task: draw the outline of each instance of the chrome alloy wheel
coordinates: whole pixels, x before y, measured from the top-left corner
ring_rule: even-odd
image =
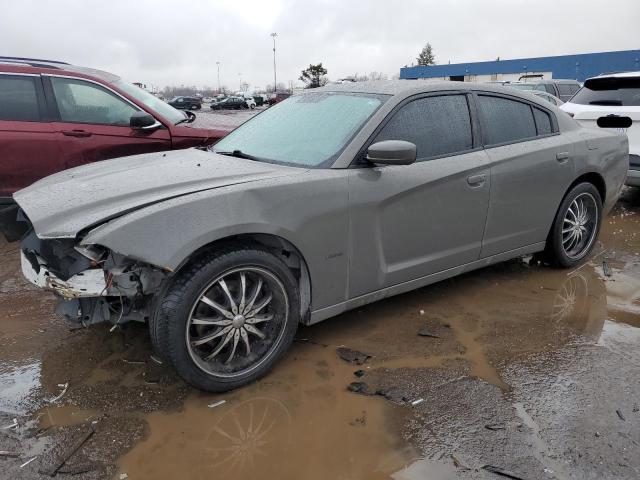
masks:
[[[595,237],[598,224],[598,208],[595,198],[589,193],[580,193],[571,203],[564,217],[562,229],[562,246],[565,253],[569,258],[574,259],[582,257],[589,249]]]
[[[191,310],[186,327],[186,341],[190,356],[199,368],[212,375],[226,377],[232,377],[245,374],[257,368],[274,353],[283,336],[288,315],[289,304],[285,288],[277,277],[265,269],[257,267],[241,267],[224,273],[216,278],[202,290]]]

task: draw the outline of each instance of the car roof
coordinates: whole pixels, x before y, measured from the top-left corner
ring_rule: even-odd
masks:
[[[120,80],[120,77],[111,73],[96,69],[74,65],[62,61],[39,59],[20,57],[0,56],[0,71],[7,70],[28,73],[33,73],[72,74],[79,74],[80,76],[93,77],[108,83],[114,83]]]
[[[604,73],[595,77],[590,77],[593,78],[623,78],[636,77],[640,77],[640,71],[629,71],[625,72],[618,72]]]
[[[506,86],[485,83],[481,83],[450,81],[443,81],[405,80],[381,80],[377,81],[351,82],[340,84],[332,84],[312,90],[318,92],[338,92],[363,93],[389,95],[407,95],[443,91],[459,90],[472,91],[486,91],[505,94]],[[519,90],[510,89],[508,94],[519,96],[528,99],[530,98],[521,94]]]

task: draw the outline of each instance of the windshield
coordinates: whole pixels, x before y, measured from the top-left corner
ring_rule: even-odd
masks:
[[[607,77],[586,80],[584,87],[579,90],[569,102],[576,104],[589,105],[616,106],[640,106],[640,78],[626,77]]]
[[[164,102],[150,93],[132,84],[120,80],[114,83],[118,88],[142,103],[150,109],[162,116],[174,124],[179,121],[185,119],[185,114]]]
[[[215,152],[233,152],[239,150],[245,155],[269,162],[308,167],[325,167],[330,165],[364,124],[389,96],[380,95],[332,92],[306,93],[291,97],[270,108],[239,127],[216,144]]]

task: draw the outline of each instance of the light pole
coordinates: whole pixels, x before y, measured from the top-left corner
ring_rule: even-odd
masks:
[[[274,32],[269,35],[273,38],[273,60],[274,80],[274,93],[277,92],[277,88],[276,67],[276,45],[275,41],[277,36],[277,32]]]
[[[243,74],[239,73],[238,72],[239,80],[239,91],[242,91],[242,80],[241,75]]]
[[[220,61],[218,61],[216,62],[217,66],[217,72],[218,90],[218,94],[222,93],[220,91]]]

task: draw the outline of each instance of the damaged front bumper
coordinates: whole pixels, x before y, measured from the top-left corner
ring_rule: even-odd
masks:
[[[54,274],[48,270],[45,262],[38,256],[33,254],[31,259],[28,259],[24,251],[21,251],[21,266],[24,277],[29,281],[38,287],[50,290],[67,300],[76,298],[91,297],[99,297],[107,294],[107,282],[105,278],[105,272],[101,269],[96,268],[77,273],[67,280],[61,280]]]
[[[119,324],[131,321],[145,322],[150,318],[153,299],[160,289],[167,273],[149,265],[125,257],[98,246],[79,246],[75,239],[39,239],[32,230],[21,242],[21,266],[24,277],[34,285],[54,293],[59,300],[55,311],[75,324],[88,325],[103,322]]]

